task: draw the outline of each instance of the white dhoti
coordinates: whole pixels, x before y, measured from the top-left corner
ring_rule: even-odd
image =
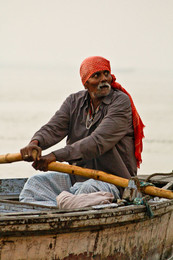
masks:
[[[83,182],[77,182],[72,186],[69,174],[62,173],[56,172],[49,172],[47,173],[43,173],[35,175],[29,178],[25,184],[23,189],[20,194],[19,199],[21,202],[25,202],[43,205],[52,206],[57,206],[56,197],[63,191],[67,191],[75,195],[92,193],[101,191],[106,192],[112,193],[115,199],[120,198],[120,194],[118,189],[115,185],[104,182],[91,179],[87,180]]]

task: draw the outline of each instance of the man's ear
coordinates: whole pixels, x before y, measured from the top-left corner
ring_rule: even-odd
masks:
[[[88,81],[86,81],[85,85],[84,83],[84,88],[87,89],[88,89]]]

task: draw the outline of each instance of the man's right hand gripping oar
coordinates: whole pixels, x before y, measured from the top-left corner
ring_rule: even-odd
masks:
[[[34,161],[32,165],[36,170],[44,171],[48,171],[48,166],[51,162],[55,162],[56,160],[56,158],[54,154],[53,153],[47,154],[49,155],[42,156],[42,149],[38,146],[38,142],[37,140],[33,140],[25,147],[20,150],[21,156],[22,154],[22,159],[25,161],[31,162]]]

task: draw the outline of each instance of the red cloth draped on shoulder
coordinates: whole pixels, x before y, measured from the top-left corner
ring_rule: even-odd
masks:
[[[130,95],[120,84],[115,81],[116,79],[114,75],[112,74],[111,73],[112,78],[112,82],[111,84],[112,88],[118,89],[128,95],[131,103],[132,111],[133,125],[134,131],[134,135],[135,151],[135,155],[137,162],[137,167],[139,168],[142,161],[141,155],[143,148],[142,137],[143,139],[144,135],[143,128],[145,127],[137,111],[131,96]]]
[[[111,85],[113,89],[118,89],[128,95],[130,99],[132,110],[133,125],[134,131],[134,137],[135,151],[135,155],[137,163],[137,167],[139,168],[140,166],[141,161],[142,163],[141,154],[143,149],[143,145],[142,140],[144,136],[143,130],[144,126],[144,125],[136,109],[133,101],[131,96],[130,95],[120,84],[116,82],[116,78],[112,73],[112,81]],[[100,56],[93,56],[85,59],[82,63],[80,67],[80,74],[83,85],[85,85],[85,82],[89,79],[92,74],[98,71],[104,70],[108,70],[111,73],[110,61]]]

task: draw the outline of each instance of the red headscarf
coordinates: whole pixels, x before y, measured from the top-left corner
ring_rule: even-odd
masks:
[[[137,161],[137,165],[138,169],[140,166],[141,161],[142,163],[141,155],[143,148],[142,137],[143,139],[144,135],[143,131],[144,125],[139,115],[133,102],[132,98],[128,92],[118,83],[116,81],[116,77],[112,74],[111,74],[112,78],[112,80],[111,87],[114,89],[118,89],[128,95],[131,103],[132,110],[133,126],[134,130],[135,156]],[[99,56],[91,56],[93,57],[86,58],[82,63],[80,67],[80,74],[83,85],[85,84],[92,74],[98,71],[107,70],[111,73],[110,62],[104,58]]]

